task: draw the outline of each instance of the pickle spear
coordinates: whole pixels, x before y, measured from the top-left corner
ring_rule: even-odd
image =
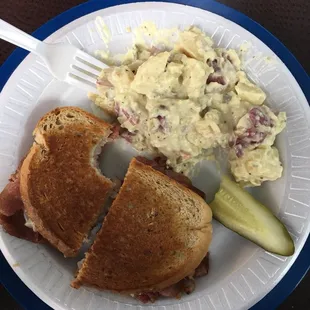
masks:
[[[215,194],[215,199],[209,204],[213,212],[213,216],[222,224],[228,228],[249,240],[255,243],[267,251],[284,256],[289,256],[293,254],[295,250],[294,243],[285,226],[280,221],[269,209],[255,199],[246,191],[228,177],[224,176],[222,179],[219,191]]]

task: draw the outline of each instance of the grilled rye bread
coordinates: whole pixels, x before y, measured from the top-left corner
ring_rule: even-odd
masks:
[[[95,223],[113,186],[112,182],[101,174],[97,166],[96,158],[102,147],[107,141],[111,132],[111,125],[76,107],[62,107],[54,110],[46,114],[38,123],[33,133],[35,141],[22,165],[20,173],[20,190],[26,214],[34,225],[35,230],[39,233],[67,257],[76,256],[84,240]]]
[[[200,196],[172,179],[135,159],[131,162],[123,184],[106,217],[93,245],[87,254],[81,267],[72,283],[73,288],[78,288],[82,285],[93,286],[103,290],[110,290],[122,293],[138,293],[148,291],[159,291],[175,283],[192,274],[206,255],[212,236],[212,227],[211,223],[212,213],[210,208]]]

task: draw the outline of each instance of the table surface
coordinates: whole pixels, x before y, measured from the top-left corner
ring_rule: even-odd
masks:
[[[218,0],[218,1],[242,12],[254,20],[258,22],[283,42],[291,51],[303,66],[307,73],[310,74],[310,63],[309,59],[310,51],[310,0]],[[53,17],[68,9],[86,1],[82,0],[11,0],[7,1],[0,1],[0,18],[1,18],[29,33],[35,30]],[[310,296],[309,292],[310,280],[310,275],[308,274],[294,291],[284,302],[278,309],[281,310],[302,310],[310,308]],[[21,308],[2,286],[0,286],[0,302],[2,310],[20,310]],[[15,48],[10,44],[2,41],[0,47],[0,66]]]

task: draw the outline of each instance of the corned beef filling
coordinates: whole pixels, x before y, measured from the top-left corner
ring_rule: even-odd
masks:
[[[9,182],[4,189],[0,194],[0,223],[5,231],[9,234],[16,237],[30,241],[36,243],[41,243],[45,241],[41,235],[37,232],[34,232],[32,229],[25,226],[24,205],[21,198],[20,189],[20,178],[19,171],[23,161],[22,160],[15,173],[10,176]]]

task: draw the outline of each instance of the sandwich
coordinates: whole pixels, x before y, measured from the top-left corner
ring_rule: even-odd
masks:
[[[33,133],[35,141],[26,157],[22,160],[16,172],[11,175],[9,182],[0,195],[0,223],[6,232],[16,237],[39,243],[49,243],[67,257],[76,256],[91,230],[98,223],[108,198],[114,198],[112,205],[92,246],[88,252],[71,285],[76,288],[84,285],[131,295],[143,302],[155,301],[159,296],[179,297],[184,293],[191,293],[195,287],[194,277],[208,274],[208,248],[212,238],[211,210],[203,198],[204,193],[195,188],[187,177],[167,167],[165,158],[156,158],[152,160],[141,157],[134,158],[131,162],[125,178],[118,188],[116,183],[103,176],[98,167],[97,159],[103,146],[117,136],[118,128],[103,121],[76,107],[65,107],[56,109],[46,114],[38,123]]]
[[[38,123],[33,133],[35,141],[28,154],[22,162],[16,173],[12,175],[8,184],[0,195],[0,222],[5,230],[12,235],[35,242],[48,242],[55,247],[67,257],[76,256],[84,241],[95,224],[113,188],[113,182],[101,174],[97,162],[97,157],[101,152],[101,148],[110,140],[113,133],[113,126],[86,112],[76,107],[63,107],[54,110],[46,114]]]
[[[108,290],[124,294],[130,294],[143,302],[155,301],[159,296],[168,296],[179,297],[184,293],[191,293],[195,287],[194,277],[206,274],[208,270],[208,250],[212,235],[212,213],[210,208],[202,197],[188,187],[192,186],[186,182],[177,181],[166,175],[171,173],[155,161],[149,161],[142,158],[134,158],[131,162],[123,183],[107,215],[104,220],[93,244],[87,253],[71,285],[75,288],[82,286],[92,286],[101,290]]]

